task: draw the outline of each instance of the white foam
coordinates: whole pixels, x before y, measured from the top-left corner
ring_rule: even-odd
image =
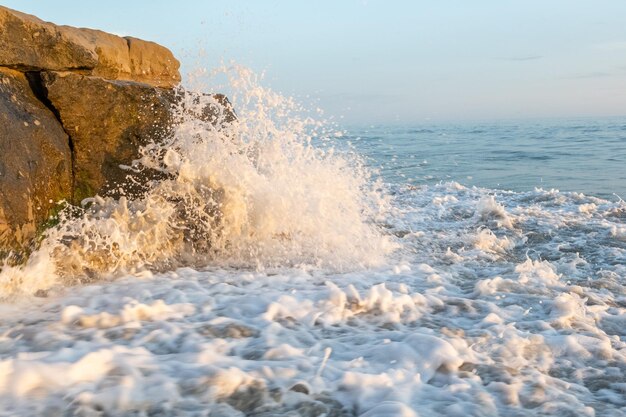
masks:
[[[611,236],[615,238],[616,239],[626,241],[626,226],[620,225],[612,225],[611,228],[610,232]]]
[[[232,97],[238,120],[220,123],[220,129],[198,117],[206,107],[225,109],[213,97],[193,95],[181,90],[181,105],[176,110],[172,137],[167,141],[147,145],[142,151],[143,157],[133,164],[134,169],[155,169],[170,176],[152,187],[147,194],[133,199],[124,197],[117,200],[97,196],[83,201],[89,206],[78,216],[69,212],[62,213],[59,226],[50,229],[39,251],[22,267],[5,267],[0,274],[0,297],[18,292],[31,293],[47,289],[54,285],[151,270],[166,270],[178,266],[216,264],[258,268],[295,265],[340,270],[380,265],[394,246],[378,229],[374,223],[386,209],[386,202],[356,155],[338,151],[327,144],[324,148],[313,146],[311,141],[336,137],[322,123],[299,115],[299,108],[293,101],[260,86],[251,72],[243,67],[228,71],[235,92]]]
[[[488,228],[480,228],[475,235],[474,242],[475,247],[485,252],[489,253],[504,254],[516,245],[506,236],[499,238]]]
[[[533,415],[619,416],[625,412],[624,385],[626,365],[624,267],[626,253],[621,236],[626,205],[579,195],[540,190],[524,193],[503,192],[451,183],[420,187],[389,185],[394,199],[380,198],[363,172],[350,174],[351,158],[313,147],[291,135],[293,119],[255,125],[267,103],[282,104],[281,99],[254,88],[249,102],[257,108],[230,139],[235,143],[203,143],[200,125],[184,123],[170,145],[164,169],[177,174],[145,199],[114,201],[95,198],[91,211],[78,220],[63,223],[65,236],[86,236],[73,246],[57,246],[53,233],[25,268],[5,267],[1,275],[8,291],[35,291],[79,277],[87,284],[47,291],[48,298],[18,298],[2,306],[0,325],[0,415],[177,415],[181,416],[308,415],[404,416]],[[196,231],[216,248],[204,254],[184,239]],[[214,197],[220,200],[225,223],[215,228],[209,215]],[[57,266],[64,260],[67,266],[55,281],[47,274],[50,262]],[[180,216],[173,195],[184,201],[185,216]],[[390,234],[382,238],[375,222],[383,222]],[[203,184],[225,191],[206,193]],[[119,277],[115,280],[104,279],[113,270]],[[186,218],[202,224],[193,230]],[[32,271],[45,275],[40,285]],[[302,182],[313,190],[296,188]],[[245,154],[229,154],[243,148]]]
[[[513,228],[513,223],[511,219],[508,215],[504,207],[496,201],[494,196],[488,195],[479,200],[476,207],[476,213],[481,219],[486,221],[493,219],[498,227],[503,227],[511,229]]]

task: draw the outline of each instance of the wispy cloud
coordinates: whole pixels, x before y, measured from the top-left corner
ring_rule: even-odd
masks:
[[[561,77],[567,79],[592,79],[614,77],[619,76],[623,76],[626,72],[626,66],[615,67],[615,70],[603,71],[596,71],[584,73],[576,74],[568,76]]]

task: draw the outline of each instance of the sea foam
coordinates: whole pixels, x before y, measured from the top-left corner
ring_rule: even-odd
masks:
[[[626,248],[623,237],[626,203],[581,194],[539,189],[523,192],[465,186],[457,182],[407,184],[404,180],[385,184],[388,197],[382,199],[361,161],[331,150],[332,146],[313,146],[314,134],[282,135],[287,125],[308,126],[322,138],[325,129],[292,114],[285,119],[238,128],[233,132],[260,131],[268,134],[230,134],[227,139],[192,118],[167,144],[148,147],[139,165],[162,170],[166,177],[142,197],[117,200],[94,198],[80,217],[68,218],[46,238],[26,268],[5,268],[1,274],[15,274],[15,291],[34,292],[38,285],[56,287],[44,297],[25,297],[0,304],[0,415],[161,416],[408,416],[625,416],[626,346]],[[249,73],[244,72],[239,91],[254,90],[249,102],[233,95],[235,103],[252,104],[251,114],[262,120],[284,100],[256,87]],[[75,259],[76,271],[52,279],[48,271]],[[271,101],[272,106],[253,105],[259,96]],[[207,130],[217,139],[204,144]],[[74,280],[85,285],[61,286]],[[303,181],[311,190],[296,187]],[[306,204],[309,193],[316,204]]]
[[[166,270],[181,266],[225,265],[254,268],[298,265],[343,270],[378,265],[393,246],[375,224],[387,204],[356,154],[340,152],[332,146],[315,146],[313,142],[327,142],[336,135],[329,125],[303,115],[299,106],[293,101],[259,85],[256,75],[244,68],[236,67],[224,71],[230,80],[233,106],[238,117],[233,121],[227,121],[227,109],[212,96],[179,91],[180,103],[173,111],[176,119],[171,137],[165,141],[153,142],[141,149],[141,159],[129,162],[131,176],[150,170],[160,172],[162,179],[153,182],[146,193],[118,198],[99,196],[83,200],[83,209],[70,208],[61,213],[59,224],[48,230],[39,248],[23,266],[5,266],[0,274],[0,297],[19,292],[32,293],[50,288],[55,282],[62,285],[146,270]],[[217,109],[216,123],[200,116],[207,107]]]

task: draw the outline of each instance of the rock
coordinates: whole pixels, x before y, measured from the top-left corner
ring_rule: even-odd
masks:
[[[179,63],[168,49],[155,43],[129,37],[124,38],[97,30],[56,25],[41,20],[34,16],[19,12],[0,6],[0,66],[26,71],[38,71],[42,70],[63,71],[74,70],[86,74],[111,79],[137,81],[160,87],[172,87],[180,83]]]
[[[131,37],[126,37],[125,39],[128,45],[130,66],[130,79],[137,81],[149,80],[152,85],[164,87],[173,86],[179,83],[181,79],[178,71],[180,64],[174,57],[169,50],[155,43]]]
[[[41,72],[41,83],[47,98],[60,117],[62,124],[71,137],[74,161],[74,188],[71,200],[77,205],[84,198],[99,194],[110,194],[121,187],[130,192],[126,179],[130,171],[121,168],[120,165],[131,165],[132,161],[139,158],[139,148],[152,140],[159,141],[168,135],[172,120],[170,109],[174,99],[174,92],[140,83],[125,81],[115,81],[67,72]]]
[[[191,98],[190,103],[183,103],[183,107],[186,108],[186,113],[191,116],[197,119],[215,125],[213,126],[221,127],[236,120],[236,114],[231,104],[226,96],[222,94],[188,93]]]
[[[36,233],[37,225],[44,223],[56,207],[56,201],[68,197],[71,191],[71,157],[68,138],[52,111],[45,106],[33,93],[25,74],[13,70],[0,68],[0,248],[13,248],[26,246]]]
[[[266,401],[266,396],[268,391],[263,381],[253,381],[251,384],[240,386],[235,392],[225,399],[225,402],[235,409],[248,414],[257,408],[263,405]]]
[[[33,16],[19,12],[0,6],[0,53],[0,66],[23,70],[32,70],[45,68],[55,70],[84,69],[94,69],[98,62],[98,57],[95,51],[87,49],[76,40],[69,37],[57,26],[43,21]]]
[[[259,331],[253,328],[237,323],[227,323],[227,324],[220,326],[208,324],[203,325],[198,328],[198,333],[204,336],[222,338],[231,338],[238,339],[252,337],[256,337],[259,335]]]
[[[310,390],[307,384],[300,382],[291,387],[290,390],[291,391],[298,392],[307,395],[310,393]]]
[[[91,75],[109,79],[132,79],[132,72],[130,62],[127,42],[123,38],[101,31],[89,29],[77,29],[70,27],[60,27],[59,29],[65,38],[70,39],[86,50],[92,52],[96,57],[96,65],[88,71],[82,71],[86,75]],[[40,69],[64,71],[64,69],[43,67]],[[151,80],[145,79],[146,83],[152,84]]]
[[[130,37],[124,38],[97,30],[55,25],[32,16],[0,6],[0,259],[11,249],[28,246],[49,218],[59,208],[56,201],[65,200],[74,204],[97,194],[115,197],[122,195],[134,196],[146,190],[151,180],[162,178],[164,174],[146,170],[133,174],[132,182],[127,178],[131,172],[121,167],[131,165],[137,159],[142,145],[169,137],[173,125],[183,116],[172,113],[173,106],[183,110],[185,117],[194,117],[218,126],[236,118],[227,99],[221,95],[200,94],[180,96],[176,87],[180,80],[179,63],[169,50],[155,43]]]

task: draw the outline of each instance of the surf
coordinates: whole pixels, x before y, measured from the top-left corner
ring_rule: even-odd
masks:
[[[96,196],[83,200],[81,207],[67,207],[58,215],[58,224],[46,231],[38,248],[23,265],[5,264],[0,273],[0,296],[44,292],[56,285],[68,285],[147,271],[165,271],[184,266],[200,267],[210,265],[259,269],[278,267],[324,268],[337,271],[380,265],[394,248],[392,241],[382,232],[379,224],[388,206],[388,201],[362,159],[353,152],[342,151],[332,143],[339,134],[328,123],[303,114],[302,109],[295,101],[262,86],[258,78],[251,70],[238,66],[222,67],[211,74],[228,79],[237,118],[229,121],[227,103],[220,103],[212,96],[179,89],[180,104],[172,109],[175,121],[169,139],[152,142],[142,148],[140,158],[128,164],[129,178],[142,178],[142,173],[157,172],[159,179],[147,182],[146,191],[136,195],[120,190],[122,197]],[[216,108],[217,120],[209,120],[202,115],[207,107]]]

